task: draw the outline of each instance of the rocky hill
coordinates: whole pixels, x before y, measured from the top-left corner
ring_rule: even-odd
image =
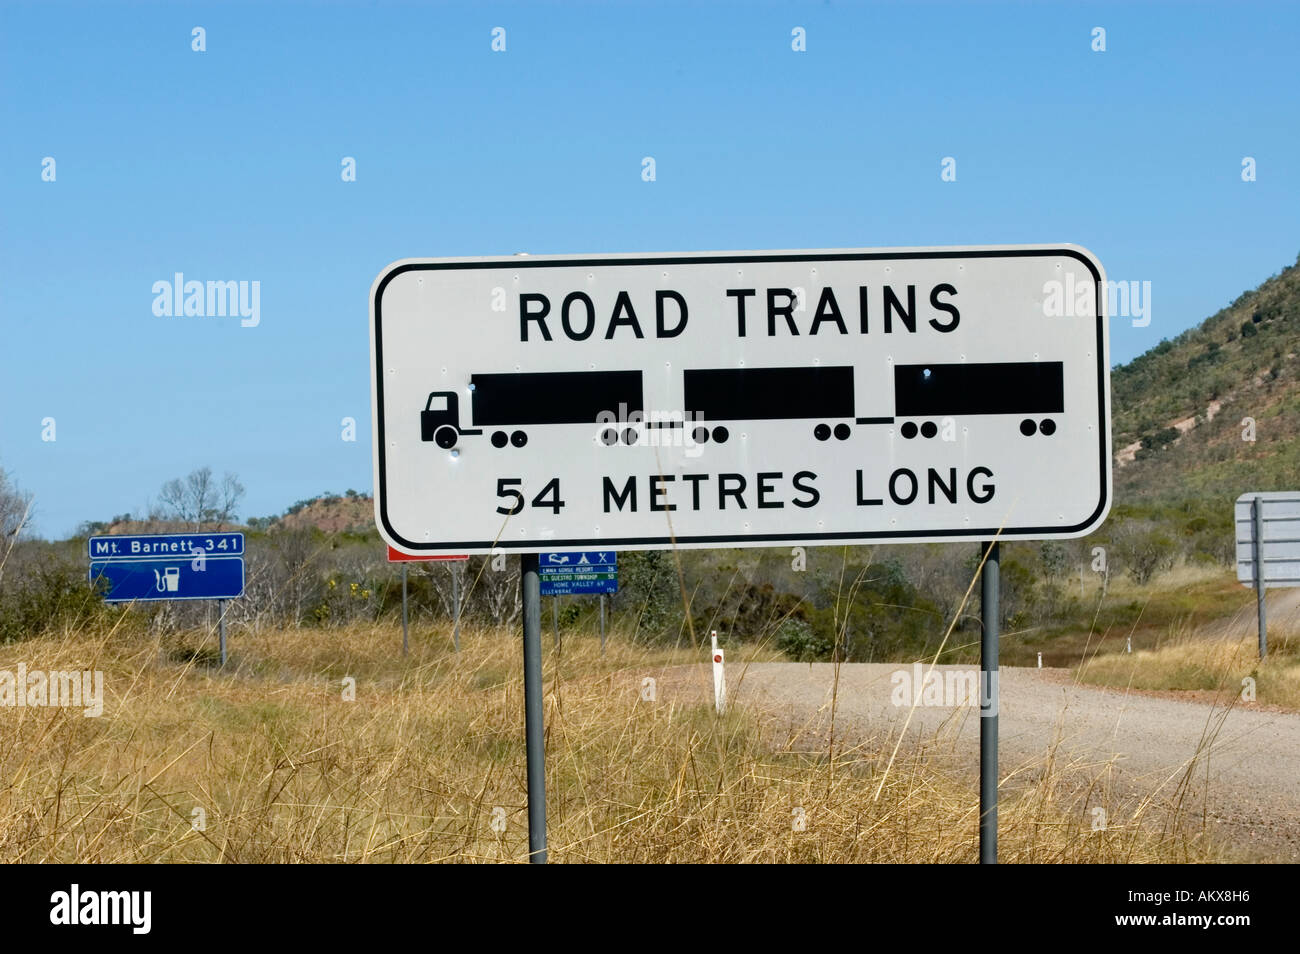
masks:
[[[1201,323],[1112,372],[1116,505],[1183,499],[1231,499],[1248,490],[1279,490],[1300,487],[1300,260]]]
[[[249,527],[271,531],[279,529],[291,530],[311,527],[327,533],[349,532],[354,533],[364,533],[374,529],[374,504],[371,496],[350,490],[344,496],[328,493],[295,503],[281,516],[249,521]]]

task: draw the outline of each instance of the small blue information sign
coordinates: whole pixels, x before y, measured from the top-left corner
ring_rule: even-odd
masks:
[[[207,557],[244,556],[244,534],[237,532],[211,532],[203,533],[92,536],[88,542],[89,557],[93,560],[110,560],[178,557],[196,553],[201,549]]]
[[[214,533],[101,536],[90,538],[88,548],[90,560],[89,580],[106,584],[104,599],[109,602],[212,599],[232,599],[242,596],[244,587],[244,538],[242,533]]]
[[[586,595],[608,593],[616,593],[618,588],[617,555],[614,550],[565,553],[547,552],[539,553],[539,579],[541,595]]]

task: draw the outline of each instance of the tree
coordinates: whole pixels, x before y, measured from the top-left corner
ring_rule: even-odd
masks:
[[[634,638],[639,639],[643,634],[651,641],[677,631],[674,625],[681,620],[681,594],[676,572],[676,566],[670,555],[665,556],[665,551],[631,552],[621,559],[619,591],[610,601],[615,608],[624,607],[636,614],[637,624]]]
[[[227,472],[218,484],[208,466],[193,470],[187,477],[170,480],[160,490],[159,500],[166,517],[193,526],[195,531],[201,530],[204,524],[214,524],[219,528],[237,519],[238,505],[246,490],[235,474]]]
[[[309,599],[319,584],[315,567],[319,556],[329,545],[325,538],[309,526],[272,534],[268,537],[270,554],[275,559],[269,575],[273,588],[271,600],[279,614],[289,617],[295,626],[300,625]]]
[[[1040,557],[1043,573],[1048,582],[1053,582],[1065,575],[1070,563],[1070,553],[1065,545],[1057,541],[1045,541],[1040,546]]]
[[[22,492],[11,481],[8,475],[0,468],[0,542],[10,541],[20,533],[26,524],[30,512],[31,495]]]
[[[1176,557],[1176,542],[1166,534],[1160,524],[1153,520],[1129,520],[1117,524],[1113,532],[1114,547],[1124,568],[1134,583],[1140,586],[1146,585],[1156,574],[1170,568]]]
[[[0,468],[0,578],[2,578],[5,564],[27,522],[31,508],[31,495],[21,492],[11,481],[7,474]]]
[[[495,569],[491,562],[496,558],[489,555],[486,566],[467,566],[467,577],[478,592],[494,622],[499,626],[511,624],[520,616],[522,609],[520,586],[519,561],[513,558],[506,561],[506,566],[500,570]]]

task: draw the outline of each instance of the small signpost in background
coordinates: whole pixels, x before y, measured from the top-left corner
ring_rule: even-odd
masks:
[[[402,655],[406,656],[409,651],[408,626],[408,585],[407,562],[430,562],[467,561],[468,555],[426,555],[416,556],[402,553],[388,545],[387,550],[387,558],[390,563],[400,563],[402,567],[402,620],[403,642]],[[459,630],[461,611],[459,584],[459,574],[452,573],[453,597],[453,643],[455,652],[459,652]]]
[[[585,595],[600,594],[600,646],[603,655],[605,643],[605,611],[604,594],[618,592],[617,554],[614,550],[577,552],[543,552],[539,554],[540,595],[552,597],[553,623],[557,646],[559,642],[558,619],[558,597],[564,595]]]
[[[617,553],[612,550],[562,553],[548,552],[539,553],[539,575],[542,595],[586,595],[616,593],[618,588]]]
[[[1250,492],[1238,497],[1234,506],[1237,573],[1239,581],[1255,588],[1257,601],[1258,638],[1259,656],[1262,660],[1267,655],[1267,619],[1265,597],[1266,587],[1300,587],[1300,492]]]
[[[92,583],[102,580],[107,583],[106,602],[122,602],[180,600],[217,600],[219,609],[219,645],[221,665],[227,661],[224,612],[226,600],[242,597],[244,588],[244,534],[235,532],[94,536],[88,540],[89,578]]]

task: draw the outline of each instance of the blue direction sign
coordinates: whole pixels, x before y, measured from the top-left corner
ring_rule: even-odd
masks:
[[[244,586],[244,539],[241,533],[213,533],[91,537],[88,548],[91,559],[89,575],[92,582],[102,580],[107,582],[106,602],[166,600],[229,599],[242,597]]]
[[[177,557],[196,553],[201,550],[208,556],[242,556],[244,552],[244,534],[236,532],[202,533],[92,536],[87,543],[91,560],[109,560]]]
[[[542,595],[585,595],[617,592],[617,555],[614,550],[565,553],[545,552],[539,553],[539,573],[540,591]]]

